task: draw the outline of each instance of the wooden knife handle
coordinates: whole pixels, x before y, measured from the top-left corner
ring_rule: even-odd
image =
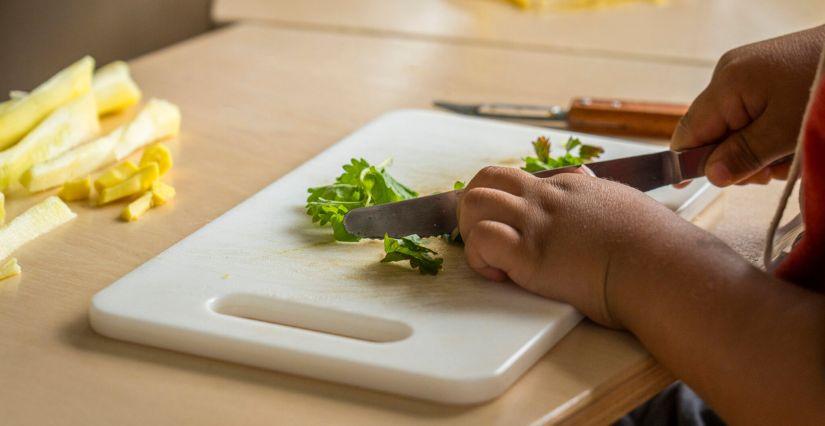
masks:
[[[688,106],[679,104],[658,103],[612,99],[577,98],[572,101],[568,114],[568,125],[571,130],[595,133],[618,135],[628,135],[663,138],[670,138],[682,116],[687,112]]]

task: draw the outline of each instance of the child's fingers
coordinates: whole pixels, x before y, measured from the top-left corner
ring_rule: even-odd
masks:
[[[479,171],[467,186],[467,189],[478,188],[482,187],[498,189],[516,195],[522,195],[529,179],[534,178],[531,174],[517,168],[509,167],[488,166]]]
[[[728,125],[720,109],[719,100],[720,94],[714,81],[695,99],[677,126],[671,139],[671,149],[678,151],[709,144],[723,137],[728,132]]]
[[[469,266],[486,278],[497,281],[502,281],[509,277],[518,268],[520,260],[525,258],[523,246],[520,233],[514,228],[504,223],[488,220],[484,220],[474,224],[468,231],[466,235],[462,232],[465,243],[465,252]]]
[[[491,220],[505,223],[517,229],[521,229],[528,206],[526,200],[513,194],[496,189],[484,187],[478,187],[467,190],[461,197],[458,211],[459,229],[464,236],[465,231],[471,229],[475,223],[485,220]]]
[[[787,144],[780,143],[783,137],[782,132],[774,127],[765,118],[756,121],[751,125],[730,135],[712,152],[707,161],[706,173],[709,180],[719,186],[725,186],[742,181],[763,170],[773,162],[785,154],[783,150]]]

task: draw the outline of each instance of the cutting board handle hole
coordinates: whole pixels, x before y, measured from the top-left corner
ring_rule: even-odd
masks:
[[[403,340],[412,335],[412,328],[408,325],[398,321],[362,314],[250,294],[232,294],[211,300],[209,306],[215,313],[243,319],[267,323],[275,325],[301,329],[313,333],[322,333],[374,343],[385,343]]]

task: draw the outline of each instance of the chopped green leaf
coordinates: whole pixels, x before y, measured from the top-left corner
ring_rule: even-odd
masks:
[[[459,190],[465,188],[466,184],[464,182],[460,181],[455,181],[453,188],[455,190]]]
[[[333,230],[335,240],[353,242],[360,239],[347,232],[343,225],[343,217],[352,209],[374,205],[405,200],[416,197],[417,193],[396,180],[386,171],[389,160],[377,166],[370,165],[365,159],[352,159],[350,163],[343,166],[344,171],[332,185],[310,188],[306,206],[307,214],[312,217],[312,221],[322,226],[330,224]]]
[[[443,262],[443,258],[431,256],[438,253],[424,246],[421,238],[416,235],[412,235],[400,238],[392,238],[385,234],[384,241],[384,248],[386,255],[381,262],[385,263],[409,260],[412,269],[418,269],[421,274],[436,275],[442,267]]]
[[[522,169],[531,173],[563,167],[579,165],[598,157],[603,153],[603,149],[595,146],[583,144],[578,138],[570,137],[565,144],[565,153],[557,157],[552,157],[550,152],[551,144],[548,138],[544,136],[540,136],[532,143],[536,156],[524,158],[525,164]],[[578,154],[573,153],[578,147]]]

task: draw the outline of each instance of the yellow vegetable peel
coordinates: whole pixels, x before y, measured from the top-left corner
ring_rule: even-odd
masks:
[[[123,210],[121,214],[121,219],[125,221],[136,221],[147,211],[152,207],[153,192],[148,191],[142,195],[142,196],[128,204]]]
[[[0,281],[20,274],[22,270],[17,262],[17,258],[11,258],[0,264]]]
[[[83,200],[88,199],[91,195],[92,185],[90,176],[85,176],[87,177],[67,182],[62,188],[58,195],[62,199],[67,202]]]
[[[102,67],[95,72],[92,82],[92,90],[96,99],[99,115],[103,115],[121,111],[139,102],[141,95],[141,91],[130,75],[129,67],[124,61],[116,61]]]
[[[177,134],[180,124],[179,109],[164,101],[151,100],[133,121],[118,128],[108,135],[70,150],[51,160],[34,165],[20,178],[21,182],[29,191],[34,192],[57,187],[70,180],[79,178],[95,171],[107,164],[123,159],[135,150],[156,140]],[[154,122],[165,122],[163,126],[155,126]],[[127,142],[126,133],[130,135]]]
[[[105,187],[101,192],[98,200],[99,204],[104,204],[149,190],[154,182],[159,178],[159,168],[154,162],[141,168],[131,176],[122,182],[110,187]]]
[[[29,192],[37,192],[60,186],[69,181],[87,176],[104,165],[115,161],[113,151],[114,146],[122,137],[123,128],[119,128],[109,134],[86,144],[77,147],[51,160],[34,165],[21,176],[20,182]]]
[[[70,101],[89,92],[94,68],[94,60],[90,56],[86,56],[55,75],[25,96],[3,104],[0,113],[0,149],[4,149],[18,142],[42,120],[58,108]]]
[[[176,191],[173,187],[158,180],[153,183],[151,190],[153,196],[152,201],[153,206],[161,206],[167,203],[176,196]]]
[[[171,153],[167,146],[161,143],[156,144],[146,148],[143,153],[139,164],[142,166],[152,162],[157,163],[159,167],[160,174],[163,175],[173,166],[173,161]]]
[[[17,182],[24,173],[35,164],[52,159],[67,151],[92,136],[100,130],[94,98],[91,94],[87,94],[56,110],[18,143],[12,147],[0,152],[0,190],[6,189],[11,184]]]
[[[17,249],[32,240],[75,218],[76,214],[62,201],[57,196],[51,196],[16,217],[5,226],[0,229],[0,260],[8,257]]]
[[[170,102],[158,99],[151,99],[134,120],[125,128],[121,141],[115,146],[114,151],[116,161],[122,160],[138,149],[156,140],[175,136],[179,133],[181,117],[179,108]]]
[[[97,191],[100,192],[105,188],[114,186],[124,181],[138,171],[139,167],[132,162],[128,160],[110,168],[94,181],[94,185]]]

